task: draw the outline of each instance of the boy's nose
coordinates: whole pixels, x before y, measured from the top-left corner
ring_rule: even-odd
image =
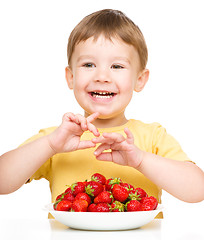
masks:
[[[94,79],[96,83],[97,82],[107,82],[105,83],[111,82],[111,79],[109,74],[107,70],[103,70],[101,69],[97,71]]]

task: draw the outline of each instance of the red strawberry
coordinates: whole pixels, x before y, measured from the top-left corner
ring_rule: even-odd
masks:
[[[141,203],[139,201],[135,200],[130,200],[130,201],[126,203],[126,209],[128,212],[131,211],[141,211]]]
[[[67,193],[65,194],[63,199],[66,200],[68,200],[72,202],[74,201],[74,197],[72,193]]]
[[[71,211],[74,212],[86,212],[88,207],[88,202],[86,200],[80,199],[79,200],[75,200],[72,204]]]
[[[155,209],[157,208],[158,202],[156,198],[152,196],[148,197],[146,197],[142,198],[140,202],[141,202],[141,207],[142,211],[156,210]]]
[[[103,191],[103,185],[98,182],[93,181],[89,181],[87,184],[87,186],[85,188],[86,193],[90,196],[95,197],[100,193]]]
[[[111,204],[112,212],[124,212],[124,204],[118,201],[115,201]]]
[[[103,191],[97,195],[94,200],[94,203],[108,203],[110,204],[113,200],[113,196],[111,192],[105,191]]]
[[[128,190],[124,187],[120,185],[117,184],[113,186],[112,192],[114,199],[118,201],[123,202],[128,198],[129,194]]]
[[[91,180],[94,181],[101,183],[103,185],[105,185],[106,181],[106,178],[102,175],[100,173],[96,173],[91,176]]]
[[[75,182],[77,183],[73,183],[71,186],[72,193],[75,197],[78,193],[85,192],[85,186],[83,182]]]
[[[56,197],[56,201],[64,199],[63,198],[63,193],[61,194]]]
[[[55,203],[55,205],[61,201],[62,200],[68,200],[72,202],[73,202],[74,198],[75,197],[71,194],[73,193],[67,193],[65,192],[57,196]]]
[[[89,205],[87,211],[90,212],[96,212],[96,205],[97,204],[93,203]]]
[[[91,204],[91,200],[90,196],[86,193],[85,192],[83,193],[78,193],[75,198],[75,200],[77,200],[82,199],[87,201],[89,206]]]
[[[88,180],[85,180],[83,183],[85,187],[86,187],[86,186],[88,182]]]
[[[71,187],[68,187],[65,191],[65,193],[72,193]]]
[[[144,189],[140,188],[136,188],[135,190],[137,191],[137,196],[138,194],[140,198],[148,197],[148,196]]]
[[[133,200],[137,200],[140,201],[143,197],[147,197],[148,196],[146,192],[141,188],[137,188],[132,190],[129,192],[129,199]]]
[[[115,184],[121,184],[122,182],[123,181],[119,178],[111,178],[107,180],[105,186],[106,184],[106,189],[107,191],[111,191],[111,190]]]
[[[63,193],[57,196],[54,204],[53,205],[53,206],[56,211],[57,204],[61,201],[63,200],[65,193]]]
[[[72,202],[71,202],[67,200],[63,200],[61,201],[55,206],[55,210],[60,211],[69,211],[70,210],[72,206]]]
[[[134,188],[131,184],[127,183],[121,183],[120,185],[124,187],[129,191],[132,191]]]
[[[107,203],[100,203],[96,204],[96,212],[110,212],[111,210],[111,208],[109,204]]]
[[[134,189],[130,191],[129,194],[128,198],[131,200],[136,200],[140,201],[141,200],[140,195],[137,194],[138,191],[135,189]]]

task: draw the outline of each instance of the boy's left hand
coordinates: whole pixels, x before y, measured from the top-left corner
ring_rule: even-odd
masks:
[[[144,152],[134,145],[134,138],[132,134],[128,128],[125,128],[124,131],[127,137],[126,138],[122,135],[118,133],[103,133],[100,137],[92,139],[92,142],[98,144],[96,143],[101,143],[99,147],[95,150],[94,154],[98,160],[107,161],[111,161],[118,164],[138,168],[141,163],[143,159],[143,154]],[[111,152],[102,152],[105,150],[109,150],[110,148]]]

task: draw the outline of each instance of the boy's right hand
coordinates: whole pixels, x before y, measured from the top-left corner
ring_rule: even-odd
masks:
[[[91,122],[96,119],[99,115],[99,113],[97,112],[90,115],[90,116],[86,118],[83,116],[79,114],[68,113],[64,114],[61,125],[52,133],[47,136],[47,138],[49,145],[54,151],[55,154],[58,153],[75,151],[75,150],[88,148],[95,147],[96,143],[95,145],[91,140],[89,141],[81,141],[80,138],[84,131],[88,130],[94,134],[97,138],[100,134],[97,129]]]

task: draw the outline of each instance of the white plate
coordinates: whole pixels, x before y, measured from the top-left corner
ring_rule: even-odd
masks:
[[[67,226],[71,228],[85,230],[124,230],[138,228],[148,223],[154,219],[158,213],[162,211],[163,207],[159,203],[156,210],[149,211],[127,212],[75,212],[57,211],[53,209],[53,203],[45,206],[44,210],[48,211],[54,216],[56,220]]]

